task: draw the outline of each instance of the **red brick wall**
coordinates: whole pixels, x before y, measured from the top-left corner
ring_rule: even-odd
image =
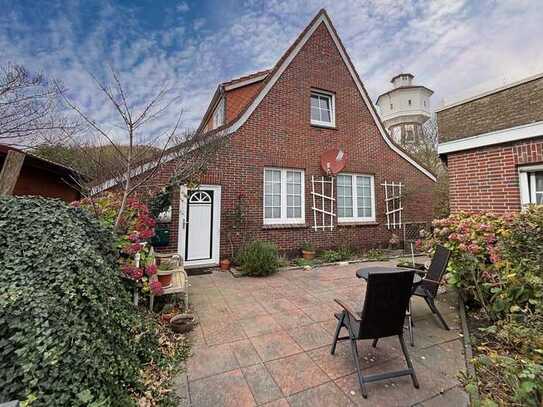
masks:
[[[384,181],[402,181],[410,192],[404,201],[404,221],[419,221],[431,219],[433,182],[386,145],[333,42],[325,26],[321,25],[298,54],[252,115],[221,150],[217,161],[211,164],[208,173],[202,178],[201,183],[222,185],[221,250],[221,256],[230,256],[230,249],[228,239],[231,226],[225,214],[234,208],[241,193],[247,209],[245,240],[260,239],[275,241],[282,250],[298,250],[304,240],[310,241],[319,248],[323,248],[347,245],[360,248],[386,244],[391,234],[385,227],[384,191],[381,185]],[[341,146],[351,155],[344,172],[375,175],[377,225],[339,226],[332,231],[315,231],[311,229],[312,219],[310,184],[312,175],[322,176],[319,159],[324,150]],[[305,170],[305,213],[306,223],[303,227],[273,228],[263,225],[263,168],[270,166]],[[313,87],[336,93],[336,129],[331,129],[310,126],[310,92]],[[176,194],[171,229],[171,249],[177,249],[178,213],[178,194]],[[153,181],[156,186],[167,182],[171,173],[171,163]]]
[[[543,162],[543,138],[527,140],[506,144],[447,154],[449,174],[450,202],[451,212],[467,211],[472,212],[485,212],[503,213],[516,212],[520,210],[520,195],[518,173],[517,166],[541,163]]]
[[[258,93],[262,87],[262,82],[258,82],[242,87],[231,90],[226,92],[226,123],[232,121],[241,111],[254,97]]]

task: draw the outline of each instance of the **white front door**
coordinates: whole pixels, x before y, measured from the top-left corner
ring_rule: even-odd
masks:
[[[181,195],[179,239],[179,251],[184,257],[186,267],[201,267],[217,265],[219,261],[220,227],[220,206],[221,190],[220,186],[201,185],[198,189],[192,190],[186,190],[186,188],[182,188]]]

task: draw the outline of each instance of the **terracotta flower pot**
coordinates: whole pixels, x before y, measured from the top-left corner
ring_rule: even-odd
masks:
[[[231,263],[229,259],[224,259],[220,261],[220,267],[222,271],[228,271],[230,268]]]
[[[312,251],[302,250],[302,254],[304,259],[307,260],[313,260],[315,257],[315,251]]]
[[[173,270],[159,270],[157,273],[158,280],[161,284],[163,288],[170,286],[172,282]]]

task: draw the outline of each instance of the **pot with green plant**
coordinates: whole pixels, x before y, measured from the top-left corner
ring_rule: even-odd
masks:
[[[313,260],[315,257],[315,250],[313,246],[310,242],[304,242],[302,245],[301,249],[303,257],[306,260]]]
[[[157,277],[163,288],[165,288],[169,287],[172,283],[172,278],[174,270],[174,265],[169,262],[165,261],[161,261],[161,262],[158,266]]]

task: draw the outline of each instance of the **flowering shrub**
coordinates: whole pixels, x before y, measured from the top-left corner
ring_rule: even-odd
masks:
[[[497,246],[498,239],[507,234],[506,219],[490,214],[475,214],[459,213],[433,222],[434,229],[432,234],[425,237],[424,241],[420,243],[423,248],[432,252],[437,245],[442,245],[451,251],[447,277],[448,283],[462,290],[467,297],[484,305],[492,295],[491,289],[499,283],[499,278],[495,265],[499,258]]]
[[[150,280],[155,280],[156,268],[153,257],[150,253],[150,247],[147,241],[154,236],[155,220],[151,215],[146,205],[134,197],[129,197],[117,229],[116,247],[120,253],[119,264],[124,277],[134,282],[145,293],[151,290],[156,294],[162,294],[162,287],[160,283],[150,284]],[[72,206],[85,208],[92,213],[105,224],[109,227],[113,227],[121,205],[121,195],[112,193],[108,193],[98,198],[93,197],[74,202]]]
[[[434,230],[420,243],[423,248],[432,251],[436,245],[442,245],[452,251],[449,264],[447,279],[450,284],[460,289],[468,299],[482,306],[494,316],[504,313],[526,311],[543,310],[543,206],[532,206],[518,215],[502,217],[490,214],[472,214],[460,213],[433,222]]]

